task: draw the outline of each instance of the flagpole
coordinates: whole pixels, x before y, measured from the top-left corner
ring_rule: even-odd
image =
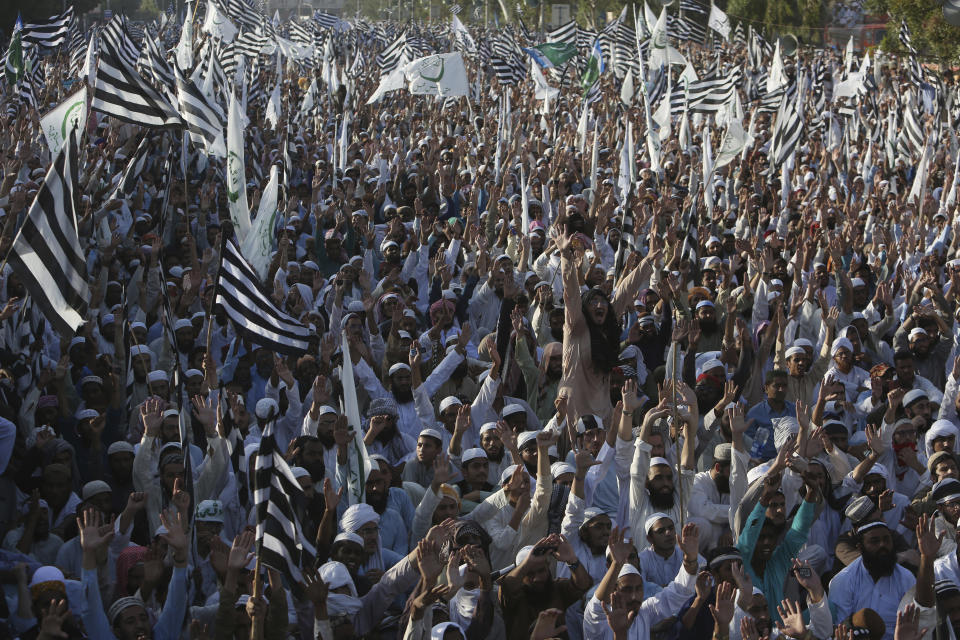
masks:
[[[213,310],[215,303],[220,274],[222,268],[224,247],[226,242],[224,234],[221,232],[218,261],[218,266],[213,283],[213,293],[208,307],[207,316],[207,328],[205,342],[207,355],[209,355],[211,350],[212,336]]]
[[[262,572],[261,550],[262,541],[258,546],[254,573],[253,592],[251,598],[257,601],[261,600],[263,588],[261,572]],[[263,636],[264,623],[265,621],[261,615],[253,615],[251,621],[250,636],[250,640],[261,640]]]

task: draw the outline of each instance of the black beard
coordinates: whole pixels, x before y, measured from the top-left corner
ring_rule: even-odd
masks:
[[[885,576],[892,575],[897,561],[895,553],[891,552],[887,553],[869,554],[865,551],[862,552],[863,565],[872,575]]]
[[[729,482],[729,478],[722,476],[718,476],[715,480],[715,485],[719,493],[724,494],[728,494],[730,491]]]
[[[556,330],[551,327],[551,335],[555,341],[562,342],[564,338],[563,329],[562,327]]]
[[[711,335],[718,330],[718,324],[716,320],[709,321],[703,320],[698,320],[699,326],[701,330],[704,334]]]
[[[546,376],[547,380],[551,381],[559,381],[562,377],[562,369],[555,374],[549,367],[546,372]]]
[[[391,424],[384,427],[378,435],[377,433],[376,440],[385,445],[389,443],[397,434],[397,428],[395,424]]]
[[[368,493],[366,496],[366,503],[372,507],[378,514],[383,514],[387,506],[388,498],[388,493],[383,493],[375,496]]]
[[[316,436],[323,446],[328,449],[335,445],[335,441],[334,437],[332,433],[323,433],[318,431]]]
[[[321,459],[317,461],[303,466],[308,472],[315,483],[322,483],[325,476],[325,465]]]
[[[394,397],[398,404],[404,404],[413,401],[413,392],[411,388],[408,388],[404,390],[394,388],[393,393]]]
[[[674,508],[674,495],[672,489],[668,492],[658,492],[650,491],[650,502],[653,507],[662,512],[668,512]]]

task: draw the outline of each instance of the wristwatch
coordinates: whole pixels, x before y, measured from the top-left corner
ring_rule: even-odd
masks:
[[[576,562],[572,563],[567,563],[568,568],[572,574],[578,567],[580,567],[582,563],[578,559]]]

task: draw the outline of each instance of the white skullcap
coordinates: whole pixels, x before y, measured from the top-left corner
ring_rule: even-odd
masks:
[[[809,348],[813,349],[813,345],[811,341],[805,338],[799,338],[794,340],[792,346],[797,347]]]
[[[193,327],[192,322],[188,319],[180,319],[175,322],[174,329],[175,331],[179,331],[182,329],[188,328],[192,329]]]
[[[676,527],[676,523],[670,515],[660,512],[651,514],[645,521],[644,524],[644,529],[645,533],[649,533],[651,528],[655,525],[657,521],[664,518],[669,519]]]
[[[511,403],[504,407],[501,413],[501,417],[503,418],[520,413],[525,413],[525,410],[523,406],[517,403]]]
[[[929,333],[924,329],[920,327],[915,327],[909,331],[908,339],[912,338],[918,335],[929,335]]]
[[[499,484],[504,485],[508,483],[518,467],[518,465],[509,465],[501,474]]]
[[[496,431],[498,428],[498,424],[495,422],[487,422],[482,425],[479,432],[482,435],[489,431]]]
[[[796,355],[806,355],[806,350],[802,347],[797,346],[793,346],[785,351],[785,357],[789,358]]]
[[[517,438],[517,446],[520,451],[527,445],[531,442],[536,440],[537,431],[525,431],[520,434]]]
[[[905,407],[916,401],[920,399],[928,399],[928,394],[924,390],[920,389],[914,389],[907,392],[904,396],[902,402],[903,406]]]
[[[439,406],[439,412],[443,412],[453,406],[462,406],[463,404],[457,397],[453,396],[448,396],[442,400]]]
[[[661,465],[671,466],[669,461],[665,458],[658,456],[656,456],[651,458],[649,465],[651,467]]]
[[[486,452],[482,448],[474,447],[463,452],[461,460],[461,464],[464,466],[471,461],[478,459],[488,460]]]
[[[271,417],[277,417],[279,413],[279,406],[277,402],[271,398],[266,397],[261,399],[256,403],[255,412],[256,417],[263,420],[269,419]]]
[[[551,475],[554,480],[560,476],[569,473],[575,473],[575,468],[571,465],[567,463],[563,462],[556,462],[551,465]]]
[[[835,355],[839,350],[844,348],[853,353],[854,350],[851,342],[847,337],[842,337],[834,340],[831,350],[831,356]]]
[[[623,565],[623,566],[618,574],[618,579],[629,575],[633,575],[642,576],[640,572],[631,564],[628,563]]]
[[[409,365],[405,363],[396,363],[390,367],[388,371],[388,375],[391,376],[395,374],[400,371],[412,371]]]
[[[526,545],[520,549],[517,553],[515,558],[515,562],[518,566],[523,563],[530,554],[534,548],[534,545]]]
[[[442,443],[443,439],[442,435],[436,429],[430,428],[423,428],[420,432],[418,437],[430,437],[438,440]]]

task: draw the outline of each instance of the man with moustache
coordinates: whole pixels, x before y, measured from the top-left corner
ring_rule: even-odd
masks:
[[[916,528],[916,534],[920,555],[920,565],[916,576],[898,563],[894,549],[892,533],[884,522],[873,521],[860,525],[856,530],[861,557],[842,570],[830,581],[829,590],[831,601],[836,611],[836,619],[843,620],[860,609],[869,608],[880,614],[887,628],[883,640],[893,640],[898,608],[902,598],[911,588],[916,587],[914,601],[922,607],[931,607],[935,603],[933,587],[934,579],[934,565],[940,542],[936,533],[933,517],[921,516]]]
[[[722,534],[729,529],[730,487],[729,481],[731,468],[732,446],[728,443],[720,443],[714,449],[714,463],[710,470],[698,473],[695,476],[689,505],[690,521],[696,523],[701,533],[700,538],[703,550],[713,548]]]

